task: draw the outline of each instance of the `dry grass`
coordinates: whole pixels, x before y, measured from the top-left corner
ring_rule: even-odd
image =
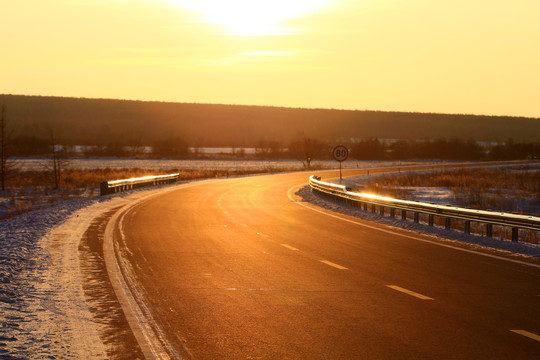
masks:
[[[65,189],[86,188],[98,188],[101,182],[122,179],[126,179],[138,177],[176,173],[180,173],[179,180],[188,180],[204,178],[224,177],[260,173],[268,173],[280,171],[297,171],[297,169],[281,169],[267,168],[252,170],[233,169],[225,170],[210,170],[204,169],[182,170],[171,169],[161,171],[149,170],[138,168],[122,168],[118,169],[104,168],[96,169],[67,169],[62,172],[60,187]],[[38,187],[49,188],[53,187],[53,181],[50,174],[44,171],[30,171],[26,172],[19,172],[10,177],[7,182],[7,187],[12,188]]]
[[[462,207],[517,213],[540,216],[540,173],[538,169],[523,167],[511,169],[468,169],[450,170],[428,173],[414,173],[380,177],[375,178],[354,191],[362,191],[407,200],[414,200],[412,187],[439,187],[451,189],[455,200],[455,204]],[[539,233],[534,231],[519,229],[519,240],[535,244],[539,244]],[[493,226],[493,237],[511,239],[511,228],[499,226]],[[486,225],[472,222],[470,232],[486,236]],[[451,228],[464,231],[465,221],[453,219]],[[444,226],[445,218],[436,216],[434,220],[435,225]],[[427,215],[422,214],[419,221],[427,223]],[[412,221],[412,213],[407,215]]]
[[[411,174],[400,175],[386,178],[385,184],[394,184],[402,186],[431,186],[457,188],[491,188],[526,191],[532,193],[540,193],[540,171],[527,167],[517,169],[469,169],[445,170],[431,173]]]
[[[206,178],[224,177],[262,173],[297,171],[299,169],[284,169],[266,168],[245,170],[241,169],[214,170],[204,169],[182,170],[172,169],[161,171],[149,170],[138,168],[123,168],[119,169],[103,168],[95,169],[65,169],[62,173],[59,189],[53,189],[54,181],[51,174],[46,171],[20,171],[13,174],[7,179],[6,191],[0,191],[0,219],[9,218],[28,211],[46,207],[65,200],[91,197],[99,194],[99,184],[105,181],[174,173],[179,173],[179,181]]]
[[[439,171],[431,173],[403,174],[376,178],[364,185],[361,190],[382,195],[406,199],[411,199],[411,191],[405,187],[439,187],[451,189],[456,200],[462,203],[458,205],[478,209],[489,209],[508,212],[526,213],[517,200],[525,198],[529,198],[536,207],[540,207],[540,170],[526,167],[516,169],[464,169]],[[536,214],[531,214],[540,216],[540,211]]]

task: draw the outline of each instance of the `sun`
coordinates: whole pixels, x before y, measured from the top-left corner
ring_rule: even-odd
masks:
[[[303,16],[310,12],[320,9],[321,7],[330,2],[330,0],[211,0],[175,0],[173,1],[188,8],[200,14],[202,21],[215,24],[222,25],[226,28],[229,35],[259,36],[266,35],[280,35],[292,32],[280,26],[283,21]]]

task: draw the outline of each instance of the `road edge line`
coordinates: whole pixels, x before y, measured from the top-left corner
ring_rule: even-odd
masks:
[[[423,239],[391,230],[371,225],[366,224],[339,216],[332,213],[315,208],[314,205],[309,206],[300,202],[293,198],[291,194],[292,190],[307,185],[304,183],[292,187],[287,191],[287,195],[290,200],[298,205],[313,211],[350,223],[382,232],[399,236],[417,241],[428,243],[439,246],[449,248],[460,251],[474,254],[496,259],[505,261],[537,268],[540,268],[540,265],[518,260],[507,258],[500,256],[481,252],[441,243],[433,240]],[[383,227],[392,228],[385,224],[376,223]],[[407,231],[409,230],[401,229],[403,231]],[[363,221],[369,221],[368,219]]]
[[[103,251],[107,272],[114,291],[132,331],[146,359],[170,359],[161,342],[153,329],[149,324],[148,314],[144,314],[124,277],[120,264],[118,262],[114,244],[114,231],[119,220],[129,208],[135,205],[135,203],[123,207],[113,215],[107,224],[105,231],[103,245]]]
[[[161,333],[160,335],[161,330],[151,315],[148,309],[140,308],[145,303],[141,304],[136,300],[136,295],[133,291],[134,287],[130,285],[130,281],[124,276],[125,271],[119,262],[120,256],[116,251],[114,232],[119,221],[121,222],[126,212],[135,206],[156,196],[162,195],[168,192],[180,190],[186,188],[202,185],[209,181],[202,181],[200,182],[191,182],[154,191],[130,202],[122,207],[109,219],[104,233],[103,248],[104,259],[109,279],[130,327],[146,359],[171,359],[171,353],[176,358],[181,359]]]

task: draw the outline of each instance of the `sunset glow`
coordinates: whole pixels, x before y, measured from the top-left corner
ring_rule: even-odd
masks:
[[[339,0],[267,1],[229,0],[3,0],[0,27],[0,93],[209,103],[345,109],[525,116],[540,117],[540,41],[540,1],[518,0],[510,2],[475,0],[433,1],[364,0],[360,1]]]
[[[229,1],[211,0],[172,0],[175,2],[199,13],[203,22],[206,22],[225,26],[229,35],[250,36],[283,35],[295,31],[281,26],[281,23],[286,20],[306,15],[311,11],[318,9],[330,1],[327,0],[302,0],[298,1],[276,0],[264,0],[260,1],[246,0],[233,0]]]

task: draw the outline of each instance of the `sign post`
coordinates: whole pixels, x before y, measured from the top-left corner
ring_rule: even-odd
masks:
[[[339,162],[340,166],[340,184],[342,184],[342,165],[341,165],[343,161],[347,160],[349,153],[348,149],[344,146],[342,145],[338,145],[332,150],[332,154],[335,160]]]

